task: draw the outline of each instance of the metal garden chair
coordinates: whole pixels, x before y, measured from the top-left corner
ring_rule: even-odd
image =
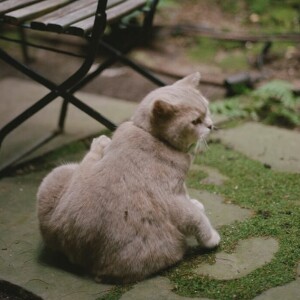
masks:
[[[17,60],[0,47],[0,58],[5,62],[35,81],[49,89],[49,93],[40,99],[0,129],[0,147],[6,136],[21,124],[60,96],[64,99],[59,115],[57,129],[21,155],[23,157],[64,131],[64,127],[68,104],[70,103],[101,123],[109,129],[114,130],[116,126],[108,119],[99,112],[81,101],[73,93],[87,84],[104,70],[119,61],[135,70],[159,86],[164,86],[163,82],[125,56],[126,52],[132,48],[134,44],[119,50],[104,39],[106,27],[114,28],[128,25],[123,22],[124,18],[138,13],[142,18],[141,24],[137,30],[135,40],[137,41],[148,34],[151,29],[154,15],[159,0],[36,0],[0,0],[0,25],[3,29],[8,24],[19,31],[21,38],[17,40],[1,34],[0,38],[10,42],[21,43],[25,58],[27,46],[36,47],[51,51],[55,51],[63,54],[76,55],[69,52],[27,42],[25,32],[32,30],[37,30],[45,33],[52,32],[64,35],[74,35],[82,37],[87,43],[86,53],[83,58],[82,64],[77,71],[61,83],[57,84],[33,70],[27,65]],[[99,65],[96,70],[89,72],[98,54],[99,47],[105,49],[110,54],[109,58]],[[8,163],[2,170],[19,160],[21,156]]]

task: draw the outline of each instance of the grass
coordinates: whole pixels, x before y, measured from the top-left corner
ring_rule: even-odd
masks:
[[[259,23],[254,25],[258,25],[258,32],[285,32],[290,31],[297,32],[299,29],[299,16],[297,10],[298,4],[297,0],[286,1],[256,0],[245,0],[241,1],[229,0],[225,1],[215,0],[216,4],[220,6],[222,10],[231,15],[234,15],[244,13],[244,15],[249,16],[254,13],[258,15],[259,19]],[[250,25],[251,25],[249,20],[246,16],[244,23]]]
[[[132,285],[124,285],[122,286],[120,285],[115,287],[108,293],[102,297],[95,299],[98,300],[116,300],[120,299],[123,294],[132,288]]]
[[[249,68],[249,64],[247,58],[246,53],[241,51],[237,51],[239,52],[232,53],[227,54],[222,60],[220,60],[218,64],[220,68],[224,71],[229,72],[235,72],[239,71],[246,70]]]
[[[249,68],[249,65],[247,57],[247,52],[243,50],[242,44],[238,42],[234,42],[220,41],[209,38],[202,37],[196,39],[188,54],[192,61],[204,62],[204,63],[216,65],[217,66],[224,71],[228,71],[233,72],[244,70]]]
[[[261,26],[266,30],[268,30],[272,32],[279,32],[296,31],[299,26],[299,21],[298,19],[299,17],[296,9],[292,7],[284,6],[277,6],[275,5],[274,7],[270,7],[269,6],[267,14],[266,12],[262,13],[261,22]]]
[[[180,5],[179,4],[178,1],[174,0],[160,0],[158,4],[159,6],[157,7],[162,8],[176,7]]]
[[[261,52],[264,46],[263,42],[253,43],[248,43],[246,48],[242,43],[231,41],[224,41],[220,40],[218,41],[211,38],[202,37],[195,39],[191,47],[188,51],[188,56],[192,62],[201,62],[219,67],[223,72],[236,72],[248,70],[254,64]],[[296,49],[296,43],[292,42],[273,42],[270,51],[270,57],[276,58],[284,57],[289,49]]]
[[[185,260],[166,274],[174,284],[176,293],[186,296],[203,297],[218,299],[251,299],[265,290],[275,286],[284,284],[295,279],[295,268],[300,259],[300,243],[299,239],[300,231],[300,210],[299,201],[300,189],[299,182],[300,174],[289,174],[276,172],[264,167],[261,163],[253,161],[240,154],[217,143],[210,146],[210,150],[201,157],[197,159],[196,163],[203,164],[219,169],[221,173],[231,178],[222,186],[207,186],[207,190],[220,194],[232,202],[255,212],[253,217],[242,222],[238,222],[221,227],[222,244],[218,251],[232,252],[238,241],[251,237],[269,236],[278,240],[280,247],[274,258],[270,263],[239,279],[225,281],[212,279],[205,276],[200,276],[193,273],[195,266],[204,261],[213,262],[215,253],[208,253],[200,255],[192,251]],[[197,176],[188,180],[189,187],[201,189]]]

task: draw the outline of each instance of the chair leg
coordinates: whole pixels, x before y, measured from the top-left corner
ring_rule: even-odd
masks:
[[[27,64],[30,62],[30,59],[28,51],[27,43],[27,39],[26,34],[24,28],[20,27],[18,27],[19,31],[19,33],[21,41],[21,48],[24,62]]]
[[[143,68],[136,63],[132,60],[126,57],[123,52],[119,51],[103,41],[100,41],[99,44],[113,55],[114,55],[123,63],[129,66],[137,72],[151,81],[158,86],[164,86],[167,84],[166,83],[155,76],[150,72],[144,68]]]
[[[62,97],[82,111],[89,115],[89,116],[93,118],[97,121],[102,124],[110,130],[113,131],[115,130],[117,126],[112,122],[101,114],[80,100],[72,94],[71,94],[67,92],[62,92],[61,95]]]
[[[148,38],[152,28],[154,16],[156,11],[156,8],[158,4],[159,0],[152,0],[150,4],[149,10],[146,13],[146,15],[144,19],[143,25],[143,29],[145,33],[144,35],[144,39],[146,39]]]
[[[70,93],[72,94],[86,85],[103,71],[107,68],[114,64],[117,60],[118,59],[114,56],[113,56],[100,65],[96,70],[86,76],[78,83],[72,88],[70,89]],[[64,131],[65,122],[67,111],[68,106],[68,102],[64,98],[61,108],[58,125],[58,130],[62,132]],[[115,124],[109,124],[110,128],[111,126],[115,128]]]
[[[68,102],[65,98],[62,103],[59,117],[58,127],[58,131],[60,132],[64,132],[64,129],[67,112],[68,106]]]

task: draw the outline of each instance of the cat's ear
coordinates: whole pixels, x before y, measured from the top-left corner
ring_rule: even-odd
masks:
[[[196,89],[199,88],[201,76],[200,72],[196,72],[196,73],[191,74],[178,81],[173,84],[177,85],[181,85],[190,86]]]
[[[176,107],[173,105],[162,100],[156,100],[154,103],[152,111],[153,116],[156,118],[169,118],[173,116],[176,112]]]

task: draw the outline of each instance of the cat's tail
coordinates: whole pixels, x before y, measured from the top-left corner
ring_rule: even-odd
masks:
[[[77,168],[78,164],[66,164],[56,168],[45,177],[42,182],[38,190],[37,195],[37,213],[41,229],[49,224],[50,220],[53,213],[58,203],[61,198],[64,191],[68,185],[73,174],[75,169]]]

